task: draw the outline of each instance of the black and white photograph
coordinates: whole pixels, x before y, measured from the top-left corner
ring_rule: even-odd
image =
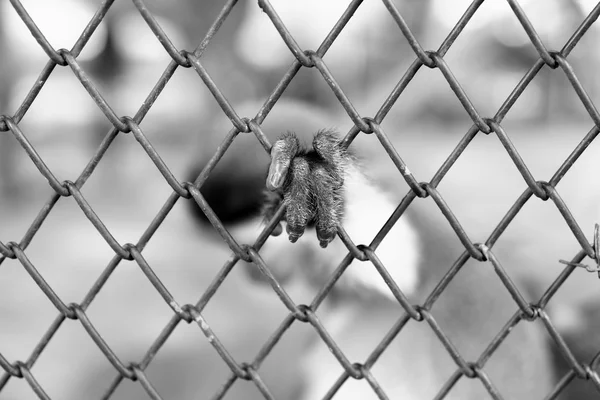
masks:
[[[0,0],[0,400],[600,400],[600,2],[593,0]]]

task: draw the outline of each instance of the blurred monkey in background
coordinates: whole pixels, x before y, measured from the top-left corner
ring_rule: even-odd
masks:
[[[471,124],[439,71],[421,70],[382,124],[396,148],[419,182],[430,180]],[[524,180],[495,135],[477,134],[437,188],[473,242],[484,242],[526,188]],[[420,305],[465,249],[432,199],[415,199],[375,252],[411,303]],[[535,303],[564,268],[557,260],[572,258],[581,248],[553,203],[534,198],[528,201],[492,249],[528,302]],[[372,263],[354,260],[315,313],[351,361],[363,362],[404,312]],[[474,362],[518,308],[489,263],[469,260],[430,309],[433,316],[465,359]],[[538,55],[528,42],[494,47],[492,57],[479,56],[510,33],[524,34],[518,29],[510,29],[492,6],[485,3],[465,30],[471,39],[460,39],[448,56],[449,63],[481,112],[496,110]],[[343,175],[343,216],[340,223],[355,243],[369,244],[410,189],[374,136],[360,135],[349,148],[356,151]],[[271,161],[252,135],[241,134],[200,190],[218,215],[239,241],[251,244],[260,231],[261,211],[265,203],[265,185]],[[554,106],[549,107],[548,82],[540,78],[533,81],[503,125],[536,179],[549,180],[590,128],[563,118],[546,128],[541,116],[557,117],[552,108],[563,108],[570,91],[560,90]],[[371,370],[390,398],[433,398],[457,367],[426,322],[409,321]],[[519,323],[483,368],[504,398],[544,398],[555,382],[554,365],[564,374],[565,364],[540,321]],[[286,234],[270,238],[259,254],[284,284],[301,281],[315,292],[325,284],[348,250],[338,237],[327,243],[327,249],[320,248],[317,223],[312,220],[301,237],[299,227],[290,228],[296,243],[290,243]],[[311,148],[314,135],[320,130],[334,127],[343,134],[349,121],[319,75],[314,75],[316,84],[290,84],[291,94],[328,108],[328,113],[298,101],[278,101],[262,126],[273,144],[284,132],[295,132],[309,168],[324,157]],[[596,280],[583,270],[575,271],[546,307],[554,324],[574,348],[579,362],[588,362],[600,348],[592,339],[595,318],[588,305],[598,300]],[[598,190],[589,185],[589,171],[598,170],[599,159],[593,143],[556,187],[585,233],[598,221]],[[342,40],[352,38],[352,25],[365,37],[360,21],[372,21],[373,13],[363,20],[365,2],[324,59],[351,99],[362,99],[355,104],[361,115],[375,115],[371,105],[383,103],[373,81],[358,90],[352,86],[365,63],[348,63]],[[280,60],[284,69],[293,59],[268,18],[255,7],[255,16],[248,16],[240,28],[237,45],[242,58],[273,63]],[[342,374],[343,368],[319,338],[304,356],[304,399],[322,398]],[[442,2],[421,2],[415,18],[405,17],[425,48],[435,47],[460,18],[448,18],[446,29],[432,29],[441,23],[427,12],[428,4],[446,5]],[[317,34],[305,21],[315,13],[310,6],[290,13],[310,13],[307,18],[286,17],[285,3],[273,5],[303,48],[316,48],[328,30]],[[489,397],[479,380],[461,378],[447,398],[469,399]],[[339,398],[375,398],[367,382],[349,380],[341,387]],[[597,399],[598,391],[588,382],[576,380],[561,399]],[[249,43],[266,40],[269,29],[275,44],[260,46],[267,54],[262,58]],[[394,67],[414,58],[411,50],[404,48],[391,63]],[[384,45],[365,56],[363,61],[392,48]],[[254,115],[260,104],[251,104],[239,115]],[[385,10],[376,14],[378,28],[389,17]],[[576,25],[564,24],[553,32],[574,31]],[[502,18],[515,19],[507,4]],[[247,268],[253,278],[261,279],[257,268]],[[215,131],[226,132],[232,125],[227,121]],[[387,94],[392,86],[385,78],[381,83]],[[471,90],[484,82],[488,90]],[[282,59],[273,55],[277,43]],[[378,38],[366,47],[383,43]],[[310,96],[297,95],[304,88]],[[199,220],[207,221],[197,208]],[[214,148],[207,147],[206,160]],[[342,57],[333,59],[337,48]],[[334,11],[336,21],[342,11]],[[363,49],[351,54],[367,54]]]
[[[259,253],[275,276],[284,283],[300,281],[317,291],[323,286],[349,251],[341,240],[330,235],[318,213],[331,211],[332,198],[339,195],[342,210],[337,212],[341,225],[355,244],[369,244],[395,210],[406,190],[400,174],[368,177],[364,172],[378,172],[374,142],[365,142],[375,136],[357,138],[349,149],[366,150],[363,159],[334,147],[339,138],[329,130],[315,135],[320,129],[334,126],[332,118],[301,102],[282,100],[275,105],[262,127],[274,144],[271,161],[252,134],[238,137],[200,190],[208,202],[236,239],[244,243],[252,243],[260,231],[261,211],[265,203],[265,186],[270,187],[288,207],[286,229],[296,243],[290,243],[286,233],[268,239]],[[412,304],[421,304],[464,250],[456,236],[431,200],[420,201],[416,199],[385,237],[375,252],[395,282]],[[383,279],[371,263],[354,260],[315,313],[325,328],[351,362],[363,363],[405,312]],[[431,315],[465,360],[475,362],[518,308],[490,264],[470,260],[452,280],[431,308]],[[426,321],[409,321],[372,367],[373,376],[390,398],[426,399],[435,397],[458,367]],[[518,399],[542,398],[550,392],[556,380],[550,354],[549,339],[540,321],[521,321],[482,368],[503,398]],[[301,399],[323,398],[343,373],[343,368],[321,339],[316,338],[303,355],[302,366],[304,387]],[[462,377],[445,398],[456,399],[481,399],[489,396],[481,380]],[[378,397],[366,381],[349,379],[339,390],[337,396],[346,399],[366,399]],[[297,196],[312,196],[315,203],[324,203],[323,209],[309,211],[298,219],[303,204]],[[340,189],[338,193],[314,191],[314,187]],[[313,172],[308,181],[303,178],[303,165]],[[257,269],[249,266],[251,278],[261,279]],[[207,222],[197,206],[194,210],[200,221]],[[257,110],[259,105],[250,105],[248,116]],[[337,157],[343,159],[338,164],[329,161]],[[301,188],[310,180],[312,189]],[[285,135],[276,141],[286,130],[294,133]],[[311,303],[311,297],[302,302]]]

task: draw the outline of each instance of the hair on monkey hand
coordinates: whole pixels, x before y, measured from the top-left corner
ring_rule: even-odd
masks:
[[[322,130],[316,133],[312,143],[312,149],[303,148],[295,134],[291,132],[284,133],[273,145],[271,152],[271,161],[266,182],[267,192],[263,215],[266,220],[271,219],[282,201],[286,208],[285,216],[287,233],[291,242],[296,242],[303,234],[307,227],[315,226],[318,239],[322,248],[326,247],[335,238],[338,224],[342,222],[344,211],[344,178],[347,166],[354,160],[349,152],[339,146],[339,137],[336,132],[329,130]],[[282,231],[278,227],[273,234],[278,234]]]

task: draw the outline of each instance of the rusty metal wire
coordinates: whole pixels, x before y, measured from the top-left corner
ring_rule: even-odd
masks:
[[[600,353],[587,364],[577,360],[545,311],[546,305],[585,257],[600,261],[598,238],[591,245],[555,187],[600,131],[600,115],[568,61],[568,56],[600,14],[600,4],[594,8],[559,51],[548,50],[516,0],[507,0],[539,56],[493,117],[487,118],[479,113],[443,58],[484,0],[474,0],[437,50],[424,50],[393,2],[382,0],[417,57],[373,117],[361,117],[322,59],[363,1],[353,0],[317,50],[305,50],[300,47],[268,0],[258,0],[258,5],[270,19],[296,59],[253,118],[238,115],[202,64],[203,52],[237,3],[233,0],[227,2],[198,46],[192,51],[177,49],[142,0],[133,0],[134,5],[171,58],[162,75],[133,117],[117,115],[76,59],[115,1],[105,0],[71,49],[54,49],[19,0],[9,1],[49,59],[38,78],[14,114],[0,116],[0,130],[13,135],[54,191],[19,242],[0,243],[0,265],[6,258],[17,259],[59,312],[27,360],[8,361],[0,352],[0,392],[10,379],[24,379],[40,399],[50,399],[30,370],[66,319],[78,320],[115,369],[116,375],[103,397],[108,400],[124,379],[138,381],[152,399],[162,398],[144,372],[180,322],[196,323],[232,373],[213,398],[222,399],[237,379],[252,381],[265,399],[275,398],[261,377],[260,366],[295,321],[310,324],[345,369],[325,397],[331,398],[347,379],[365,379],[380,399],[388,398],[369,370],[410,319],[428,324],[456,363],[456,370],[435,398],[444,398],[461,377],[480,379],[492,398],[499,399],[501,395],[485,372],[485,364],[518,323],[540,319],[571,368],[547,398],[556,398],[573,379],[589,379],[600,391],[600,377],[596,371],[600,363]],[[268,153],[271,145],[260,125],[301,68],[317,68],[354,124],[341,143],[348,147],[359,133],[374,133],[411,189],[370,245],[356,245],[340,226],[339,235],[349,252],[310,304],[295,304],[258,252],[282,216],[282,207],[252,245],[236,243],[198,190],[240,132],[253,133]],[[140,124],[176,70],[181,67],[194,69],[232,123],[232,127],[215,153],[193,183],[178,181],[145,135]],[[544,67],[563,70],[595,125],[547,182],[537,180],[527,167],[502,125],[502,121],[524,90]],[[439,69],[474,123],[429,182],[422,182],[410,172],[380,125],[408,84],[423,65]],[[19,124],[57,66],[70,68],[112,126],[75,182],[58,180],[36,151]],[[156,216],[136,243],[118,243],[80,191],[118,134],[131,132],[173,190]],[[496,135],[522,176],[527,186],[484,243],[473,243],[436,188],[478,132]],[[145,246],[180,198],[197,203],[233,253],[196,304],[180,305],[154,272],[143,256]],[[421,305],[412,305],[395,283],[374,251],[414,199],[432,197],[466,249]],[[114,256],[80,303],[65,304],[26,256],[26,249],[60,198],[71,196],[114,252]],[[528,303],[492,252],[495,243],[523,206],[533,196],[554,203],[582,247],[537,303]],[[354,258],[372,262],[405,311],[363,363],[350,361],[331,337],[315,312]],[[429,311],[452,279],[470,258],[491,261],[495,271],[519,308],[476,361],[465,360]],[[120,359],[102,337],[85,312],[122,260],[134,260],[174,314],[141,360],[129,362]],[[232,356],[202,315],[204,309],[239,260],[253,262],[263,274],[289,313],[250,362],[241,362]]]

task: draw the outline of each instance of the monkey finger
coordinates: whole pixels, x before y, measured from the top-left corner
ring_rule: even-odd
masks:
[[[273,155],[273,153],[277,153],[272,151],[273,158],[270,165],[267,177],[266,184],[267,190],[274,191],[281,188],[286,178],[290,163],[290,160],[285,159],[281,159],[277,154]]]
[[[337,186],[341,186],[343,183],[343,172],[348,160],[347,161],[348,156],[345,150],[342,149],[339,145],[339,136],[335,131],[327,130],[320,130],[315,136],[313,140],[313,147],[317,154],[326,162],[328,167],[330,170],[330,174]]]
[[[289,242],[294,243],[304,234],[305,228],[306,227],[301,224],[289,224],[289,222],[286,226],[286,231],[288,234]]]
[[[311,175],[309,162],[303,157],[297,157],[292,160],[290,185],[286,187],[284,194],[284,203],[286,207],[286,229],[291,242],[295,242],[302,236],[309,221],[314,217],[315,211],[312,199],[311,186]]]
[[[293,158],[295,157],[299,149],[299,142],[296,136],[292,133],[287,133],[274,143],[271,150],[271,161],[266,182],[266,186],[268,190],[273,191],[282,188],[287,176],[289,168]]]
[[[337,230],[336,229],[332,229],[328,227],[327,229],[317,229],[317,237],[319,241],[319,244],[321,248],[326,248],[330,242],[332,242],[335,238]]]
[[[313,138],[313,142],[312,144],[314,149],[321,158],[331,164],[337,164],[341,163],[341,159],[343,156],[343,150],[339,146],[339,135],[335,131],[329,130],[319,130]]]
[[[319,165],[314,168],[312,172],[313,177],[312,182],[314,193],[316,213],[316,231],[321,247],[325,248],[330,242],[334,240],[337,232],[337,226],[340,222],[343,214],[344,204],[344,196],[342,187],[335,185],[336,178],[330,169],[325,166]]]

